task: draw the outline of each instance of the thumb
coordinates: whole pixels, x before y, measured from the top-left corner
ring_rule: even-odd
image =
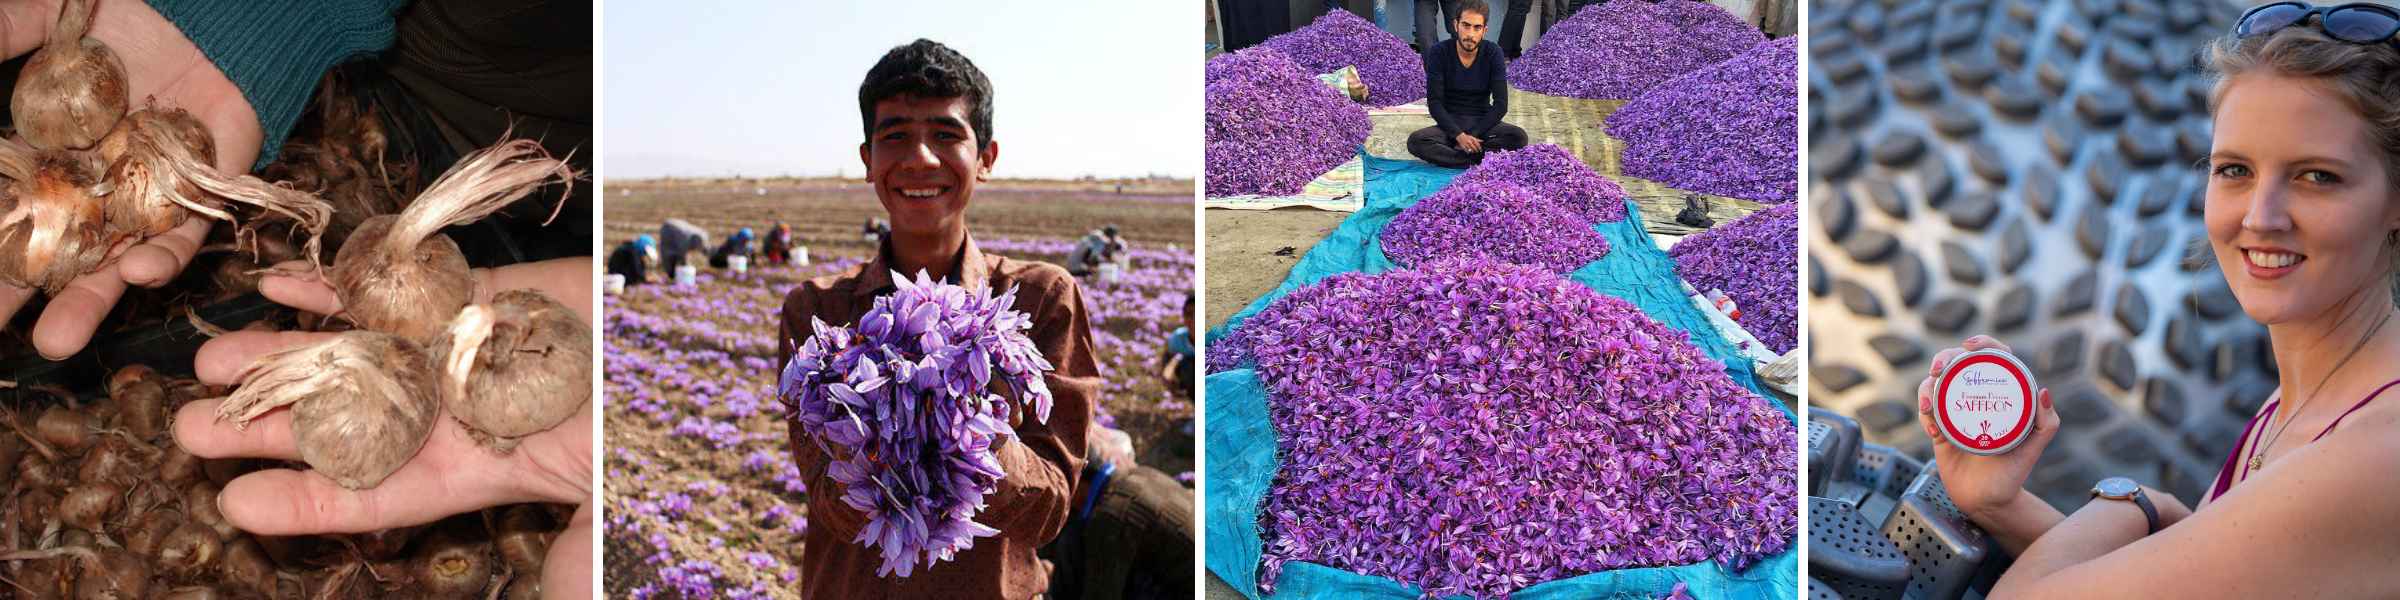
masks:
[[[12,59],[31,53],[42,45],[50,29],[59,16],[60,6],[56,1],[0,2],[0,60]]]

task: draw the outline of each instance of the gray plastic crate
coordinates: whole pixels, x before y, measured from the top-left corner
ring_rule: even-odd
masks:
[[[1809,545],[1808,562],[1811,576],[1823,582],[1842,597],[1852,600],[1898,599],[1909,584],[1912,566],[1897,546],[1850,504],[1833,499],[1810,497],[1809,502]]]
[[[1832,587],[1812,577],[1808,579],[1807,586],[1809,600],[1844,600],[1840,593],[1834,591]]]
[[[1849,417],[1825,410],[1812,407],[1809,411],[1808,466],[1808,495],[1831,497],[1835,496],[1829,486],[1841,480],[1851,472],[1861,437],[1861,431],[1857,422]]]
[[[1980,579],[2002,567],[2004,560],[1993,541],[1962,514],[1947,495],[1936,468],[1925,468],[1901,494],[1896,510],[1883,521],[1882,534],[1899,547],[1909,565],[1908,598],[1961,599]]]
[[[1871,522],[1882,523],[1890,516],[1908,486],[1916,480],[1922,468],[1922,463],[1893,448],[1876,444],[1862,444],[1851,474],[1852,480],[1869,493],[1864,500],[1857,503],[1862,514]]]

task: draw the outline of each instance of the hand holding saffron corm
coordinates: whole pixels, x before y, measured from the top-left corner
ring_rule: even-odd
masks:
[[[947,560],[1000,531],[973,521],[1004,475],[996,450],[1014,435],[1011,417],[1027,410],[1035,421],[1046,422],[1053,398],[1042,376],[1053,368],[1025,334],[1031,317],[1013,308],[1015,289],[994,297],[989,291],[936,282],[921,271],[914,281],[894,272],[896,292],[878,299],[853,329],[818,322],[783,370],[778,390],[791,418],[832,458],[826,472],[841,486],[841,502],[865,514],[867,523],[854,541],[882,551],[881,575],[909,576],[916,568]]]

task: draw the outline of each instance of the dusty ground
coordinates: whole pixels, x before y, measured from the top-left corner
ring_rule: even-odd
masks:
[[[1273,210],[1206,210],[1204,215],[1209,261],[1206,276],[1206,303],[1204,314],[1208,329],[1223,325],[1226,319],[1281,283],[1292,265],[1350,214],[1296,207]]]
[[[705,268],[695,287],[641,286],[605,302],[608,530],[603,549],[612,569],[603,585],[612,598],[646,592],[662,597],[794,597],[807,492],[797,481],[773,387],[781,357],[775,356],[774,319],[786,290],[804,279],[839,271],[864,260],[873,248],[857,235],[861,223],[882,211],[861,185],[819,181],[612,183],[605,213],[604,240],[611,247],[672,217],[689,220],[718,238],[740,226],[763,229],[779,218],[791,223],[816,264],[757,268],[743,276]],[[1174,475],[1192,470],[1191,398],[1168,391],[1153,373],[1165,335],[1180,324],[1179,312],[1193,273],[1191,183],[1160,187],[1156,193],[1114,194],[1114,188],[1069,181],[1053,187],[1014,181],[979,193],[967,218],[985,251],[1021,259],[1059,261],[1073,238],[1104,223],[1118,223],[1134,248],[1132,270],[1117,284],[1084,283],[1105,383],[1098,407],[1134,438],[1140,462]]]

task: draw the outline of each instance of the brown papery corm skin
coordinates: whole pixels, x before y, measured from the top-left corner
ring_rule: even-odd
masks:
[[[42,47],[34,52],[24,67],[12,95],[11,109],[17,129],[31,143],[43,149],[81,149],[90,147],[106,134],[129,110],[126,68],[107,45],[87,36],[98,0],[67,0]]]
[[[97,268],[106,258],[110,247],[104,238],[105,225],[103,192],[108,190],[101,162],[89,152],[59,150],[38,152],[27,162],[33,170],[29,177],[13,181],[0,191],[0,281],[39,289],[55,294],[76,276]],[[0,172],[13,167],[6,167],[18,159],[0,158]],[[0,156],[14,151],[6,145],[0,145]]]
[[[276,407],[292,406],[294,439],[304,462],[346,489],[365,489],[377,485],[412,458],[429,437],[439,411],[433,361],[416,343],[390,334],[354,330],[325,341],[266,354],[253,361],[241,378],[244,383],[218,407],[217,417],[241,427]]]
[[[581,409],[590,397],[592,337],[588,326],[570,308],[533,290],[509,290],[497,294],[489,304],[472,305],[463,310],[428,350],[441,359],[441,396],[445,407],[481,445],[505,454],[513,450],[520,438],[554,428]]]
[[[475,222],[554,181],[572,186],[577,173],[562,160],[550,157],[535,140],[511,140],[470,154],[446,172],[400,214],[369,219],[341,245],[327,278],[342,302],[345,314],[363,329],[397,334],[413,340],[429,340],[440,334],[447,322],[476,297],[477,291],[465,259],[454,242],[438,233],[441,228]]]

